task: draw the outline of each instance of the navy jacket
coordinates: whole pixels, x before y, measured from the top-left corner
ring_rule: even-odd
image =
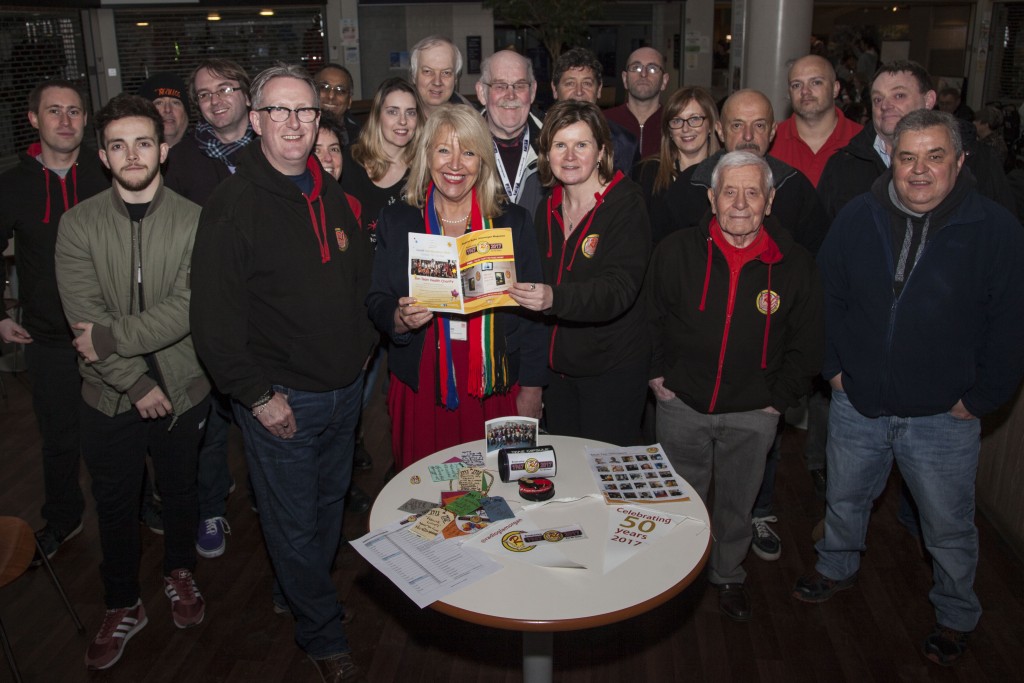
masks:
[[[370,291],[366,301],[370,316],[375,325],[388,339],[388,369],[414,391],[418,391],[419,370],[427,326],[402,334],[395,334],[394,315],[400,297],[408,296],[408,234],[424,232],[424,219],[421,210],[401,202],[385,207],[381,212],[377,227],[377,242]],[[545,335],[543,326],[525,309],[517,307],[499,307],[494,310],[505,335],[509,364],[509,383],[518,381],[522,386],[545,386],[548,375],[544,355]],[[542,282],[541,266],[529,213],[519,205],[510,204],[492,221],[495,228],[511,227],[512,231],[517,280],[521,282]],[[429,356],[421,362],[431,362]]]
[[[855,198],[842,210],[831,227],[817,259],[825,288],[826,352],[823,375],[827,380],[842,372],[843,386],[856,410],[867,417],[890,415],[905,417],[927,416],[948,412],[960,399],[971,413],[979,417],[995,410],[1014,394],[1024,370],[1024,229],[1007,210],[972,190],[942,226],[935,226],[920,258],[897,297],[893,288],[895,257],[890,235],[894,210],[886,208],[875,193],[887,192],[891,171],[884,172],[870,193]],[[971,182],[962,171],[957,183]]]

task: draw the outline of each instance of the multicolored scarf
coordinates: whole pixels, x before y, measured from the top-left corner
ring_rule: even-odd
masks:
[[[468,317],[469,365],[469,396],[482,399],[496,392],[503,393],[508,390],[508,362],[504,347],[504,336],[496,327],[495,315],[490,311],[485,311]],[[435,392],[437,403],[449,410],[457,410],[459,403],[451,345],[451,319],[447,316],[435,315],[435,333],[437,341],[435,358],[436,376]],[[443,235],[443,228],[435,210],[434,199],[434,187],[432,182],[426,190],[427,201],[424,214],[426,234]],[[472,191],[472,203],[468,231],[492,229],[493,225],[491,218],[484,219],[481,213],[475,187]]]
[[[234,172],[236,165],[235,158],[237,154],[256,138],[251,123],[242,137],[230,143],[221,142],[211,125],[205,121],[200,121],[195,128],[195,138],[201,151],[208,157],[222,161]]]

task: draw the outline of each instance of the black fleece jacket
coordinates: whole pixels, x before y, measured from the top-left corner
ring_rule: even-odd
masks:
[[[643,323],[643,310],[637,303],[651,250],[650,226],[641,189],[618,172],[592,212],[584,217],[566,241],[561,221],[562,190],[559,185],[538,209],[535,222],[545,282],[553,287],[553,303],[545,318],[551,332],[548,353],[549,364],[553,371],[576,377],[593,377],[609,371],[647,364],[649,343]]]
[[[272,167],[257,141],[242,151],[238,171],[216,188],[203,210],[193,252],[191,321],[196,350],[221,391],[249,406],[274,384],[305,391],[327,391],[347,386],[357,378],[376,340],[364,303],[369,286],[372,252],[366,233],[361,231],[339,184],[327,177],[315,157],[308,158],[307,167],[313,178],[313,189],[307,198],[289,178]]]
[[[764,157],[773,173],[773,185],[776,191],[771,213],[785,229],[789,231],[797,242],[813,254],[817,253],[827,231],[830,220],[812,184],[802,172],[771,156]],[[661,238],[679,229],[706,223],[710,212],[709,192],[713,168],[727,151],[721,150],[704,161],[681,172],[663,196],[671,221],[668,226],[659,226],[653,231]]]
[[[94,150],[81,149],[77,162],[63,178],[45,167],[36,157],[42,151],[38,142],[30,146],[17,165],[0,176],[0,251],[5,250],[12,236],[16,239],[16,253],[19,287],[19,298],[22,308],[22,324],[37,342],[66,345],[73,337],[65,318],[57,288],[54,261],[56,239],[60,219],[68,209],[110,187],[111,183]],[[5,310],[0,310],[0,319],[8,317]]]

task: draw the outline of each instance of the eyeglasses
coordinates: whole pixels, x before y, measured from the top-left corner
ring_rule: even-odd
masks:
[[[691,128],[696,129],[701,128],[708,117],[701,115],[694,115],[686,118],[675,117],[669,120],[668,124],[671,129],[681,129],[684,124],[688,124]]]
[[[277,106],[269,106],[257,109],[257,111],[266,112],[272,121],[280,123],[287,122],[294,111],[299,122],[304,123],[310,123],[314,121],[321,111],[319,108],[311,107],[302,107],[295,109]]]
[[[349,87],[342,85],[334,85],[324,82],[318,84],[320,89],[325,95],[333,93],[338,96],[344,97],[350,94],[351,90]]]
[[[508,93],[511,88],[517,95],[527,93],[533,84],[526,81],[518,81],[514,83],[500,82],[484,82],[485,85],[491,88],[500,95],[504,95]]]
[[[197,93],[197,98],[200,103],[211,101],[213,96],[216,95],[222,99],[234,92],[242,90],[237,86],[225,86],[211,92],[209,91],[204,91]]]
[[[663,67],[657,64],[652,63],[644,64],[638,62],[627,65],[626,70],[629,72],[639,74],[646,73],[653,76],[658,74],[664,71]]]

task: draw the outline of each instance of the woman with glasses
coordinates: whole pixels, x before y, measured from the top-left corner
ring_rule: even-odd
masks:
[[[719,150],[720,145],[715,132],[718,116],[717,108],[711,95],[705,88],[695,86],[681,88],[670,96],[665,106],[662,121],[662,137],[659,156],[642,161],[637,177],[644,190],[651,221],[654,243],[658,242],[668,231],[667,222],[670,218],[662,199],[665,192],[682,171],[703,161]]]
[[[497,171],[492,139],[482,117],[469,106],[444,104],[434,110],[425,124],[415,151],[404,201],[385,208],[381,213],[371,287],[367,302],[371,319],[388,340],[388,361],[391,377],[388,398],[396,471],[443,448],[481,438],[485,420],[515,415],[540,418],[542,386],[547,382],[544,327],[517,307],[497,308],[469,315],[432,313],[409,296],[409,235],[419,233],[457,237],[473,231],[511,227],[515,258],[515,277],[520,281],[536,283],[542,280],[540,260],[529,214],[521,206],[506,203]]]
[[[357,140],[351,149],[351,163],[346,163],[341,185],[345,191],[358,199],[363,208],[363,226],[369,233],[371,241],[376,241],[376,227],[380,211],[385,207],[400,201],[418,139],[422,109],[416,90],[402,78],[389,78],[381,84],[374,96],[369,116]]]
[[[551,433],[581,437],[623,445],[636,445],[640,439],[640,423],[647,390],[649,345],[639,293],[650,254],[650,227],[640,187],[613,169],[610,133],[601,111],[590,102],[558,101],[546,115],[540,139],[539,171],[542,182],[553,190],[538,210],[535,221],[544,272],[544,283],[533,283],[523,278],[514,286],[512,297],[525,308],[542,313],[548,323],[550,376],[544,399],[547,428]]]

